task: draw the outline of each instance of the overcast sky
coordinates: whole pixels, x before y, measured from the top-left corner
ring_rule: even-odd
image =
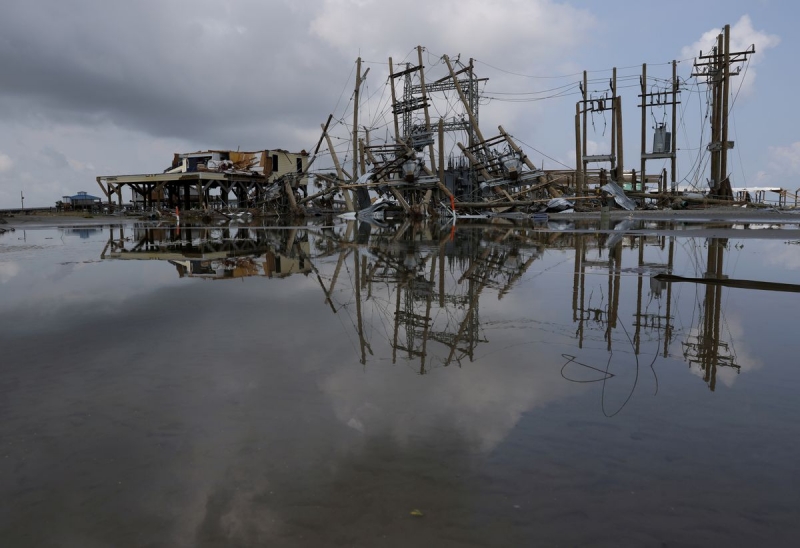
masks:
[[[82,189],[98,196],[97,175],[160,172],[170,164],[173,153],[216,148],[313,150],[328,114],[349,122],[355,62],[360,55],[370,72],[362,89],[362,124],[379,136],[385,129],[387,60],[416,62],[416,45],[425,47],[425,65],[442,70],[441,55],[475,61],[476,74],[488,78],[484,91],[489,98],[481,107],[481,126],[486,137],[496,135],[499,123],[520,141],[535,160],[546,168],[574,166],[574,92],[542,101],[518,100],[552,96],[578,83],[582,70],[590,71],[590,91],[602,93],[616,66],[623,100],[626,169],[638,168],[641,121],[637,95],[642,63],[648,63],[648,76],[670,78],[673,58],[688,90],[682,94],[678,179],[694,178],[705,96],[690,78],[693,57],[710,49],[722,25],[732,25],[734,50],[756,45],[756,53],[731,86],[736,97],[730,137],[736,142],[730,161],[734,186],[777,185],[795,191],[800,185],[800,140],[795,129],[796,54],[800,51],[794,26],[800,15],[794,2],[773,0],[675,1],[668,2],[507,0],[407,0],[401,4],[379,0],[138,0],[130,2],[91,0],[5,0],[0,33],[0,208],[18,207],[24,191],[26,206],[47,206]],[[611,121],[596,115],[588,136],[597,152],[602,152]],[[663,112],[652,112],[647,122],[661,121]],[[329,157],[320,157],[319,166],[330,165]],[[650,163],[648,171],[662,168]]]

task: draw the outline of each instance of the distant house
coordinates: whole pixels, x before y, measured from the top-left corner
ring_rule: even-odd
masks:
[[[89,210],[100,207],[101,202],[101,198],[96,196],[90,195],[84,191],[79,191],[76,195],[70,196],[62,196],[61,207],[66,210]]]

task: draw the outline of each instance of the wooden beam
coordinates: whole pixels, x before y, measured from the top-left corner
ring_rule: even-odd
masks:
[[[331,140],[329,135],[323,125],[324,136],[327,142],[329,150],[337,172],[337,177],[340,182],[344,180],[343,172]],[[348,190],[342,190],[346,205],[347,211],[351,212],[355,211],[351,197]]]
[[[400,139],[399,125],[397,113],[394,107],[396,103],[396,91],[394,85],[394,78],[392,58],[389,56],[389,82],[391,91],[392,107],[394,123],[395,139],[398,140]]]
[[[662,273],[653,277],[657,280],[668,282],[687,282],[699,284],[730,287],[743,289],[800,293],[800,285],[796,284],[739,279],[717,278],[692,278]]]
[[[397,199],[398,202],[407,214],[411,214],[412,212],[411,208],[407,202],[400,193],[395,187],[389,187],[389,190],[393,196]]]
[[[445,178],[444,143],[444,120],[440,117],[438,125],[439,158],[439,178],[442,184],[446,183],[445,182]]]
[[[645,104],[644,96],[647,92],[647,66],[646,63],[642,65],[642,78],[641,91],[643,98],[641,110],[641,153],[642,155],[640,163],[640,178],[642,182],[641,190],[644,191],[646,188],[646,162],[644,155],[646,152],[646,132],[647,118],[646,119],[647,110]],[[632,185],[633,192],[637,190],[635,181]]]
[[[580,103],[576,103],[575,126],[576,150],[575,193],[580,195],[580,188],[582,179],[583,165],[582,158],[581,121]]]
[[[670,152],[672,156],[671,159],[671,175],[672,191],[676,191],[677,151],[676,153],[677,141],[677,107],[674,103],[679,92],[679,85],[677,75],[677,63],[674,59],[672,62],[673,97],[672,114],[672,122],[671,147]]]
[[[393,78],[397,78],[417,71],[422,69],[423,67],[420,65],[421,66],[411,67],[403,71],[396,73],[390,73],[390,77]],[[391,62],[391,57],[390,59],[390,64]]]
[[[292,215],[296,215],[298,212],[298,205],[294,195],[293,188],[292,188],[290,180],[287,179],[284,184],[284,189],[286,193],[290,206]]]
[[[729,101],[730,87],[730,25],[726,24],[724,28],[723,71],[722,94],[722,106],[720,110],[721,116],[721,137],[720,141],[721,145],[720,182],[728,180],[727,165],[727,158],[728,150],[727,146],[728,138]],[[728,181],[726,188],[730,186]]]
[[[585,155],[588,149],[588,131],[587,124],[588,116],[587,109],[583,109],[582,116],[582,144],[581,149]],[[582,94],[583,103],[585,106],[588,96],[588,76],[587,71],[583,71],[583,79]],[[583,177],[577,190],[576,194],[581,195],[586,192],[586,179]],[[585,173],[587,168],[587,164],[581,156],[581,169],[582,173]]]
[[[617,180],[621,182],[623,178],[624,168],[624,157],[623,134],[623,124],[622,101],[622,97],[617,95],[616,102],[615,117],[617,121],[616,125],[617,153],[617,160],[616,164],[617,168]]]
[[[309,171],[311,166],[314,162],[316,158],[322,142],[325,137],[327,133],[328,128],[332,119],[334,115],[330,114],[326,122],[322,127],[322,133],[317,143],[311,158],[308,163],[305,169],[299,176],[301,179],[306,176]]]
[[[357,152],[358,146],[358,121],[359,99],[359,91],[361,83],[361,57],[357,57],[357,67],[354,93],[353,120],[352,145],[352,174],[355,179],[357,177],[358,167],[358,156]]]

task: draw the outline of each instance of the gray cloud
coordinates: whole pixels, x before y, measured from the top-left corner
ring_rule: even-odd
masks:
[[[69,163],[65,155],[52,147],[46,146],[39,152],[44,159],[44,163],[50,167],[56,169],[64,169],[69,167]]]
[[[311,124],[325,115],[307,108],[318,86],[336,68],[301,50],[310,38],[288,3],[236,3],[223,9],[214,2],[144,2],[116,4],[85,0],[71,3],[67,9],[61,2],[14,3],[15,17],[0,22],[3,46],[0,50],[0,71],[9,76],[0,83],[0,113],[20,119],[41,117],[53,123],[99,124],[108,123],[135,128],[150,135],[215,140],[230,136],[259,143],[270,134],[270,122]]]
[[[161,171],[175,152],[212,148],[266,148],[309,149],[318,141],[320,125],[332,112],[338,121],[351,121],[354,61],[359,55],[371,72],[363,89],[360,124],[370,128],[373,139],[385,138],[391,117],[388,107],[388,56],[397,64],[416,63],[416,45],[425,46],[424,64],[439,78],[445,76],[441,55],[475,59],[478,76],[488,78],[480,122],[487,137],[500,124],[531,152],[534,162],[550,168],[574,163],[573,113],[580,73],[587,68],[593,88],[605,89],[612,65],[623,64],[627,160],[638,155],[638,112],[634,111],[638,62],[648,62],[648,77],[669,77],[665,62],[711,27],[700,13],[669,40],[653,40],[648,28],[625,24],[648,10],[615,3],[600,10],[591,3],[544,0],[508,0],[500,3],[481,0],[407,0],[402,10],[387,9],[385,3],[373,0],[239,1],[220,4],[211,0],[144,0],[126,3],[77,0],[72,2],[8,0],[0,28],[0,205],[12,208],[23,190],[33,206],[51,203],[58,194],[92,186],[95,175]],[[698,95],[685,97],[689,111],[683,120],[679,177],[691,177],[700,133],[694,111],[701,106]],[[753,25],[735,24],[740,40],[759,40],[759,52],[778,43],[778,36],[760,30],[770,12],[754,7]],[[46,145],[63,153],[71,166],[97,166],[97,173],[60,171],[57,177],[33,158]],[[795,139],[789,126],[773,128],[764,143],[783,148]],[[777,47],[757,66],[761,75],[784,65]],[[350,159],[348,130],[337,126],[340,160]],[[763,131],[759,123],[739,117],[737,131]],[[589,137],[589,144],[605,149],[604,124]],[[754,170],[761,184],[777,179],[774,170]],[[448,97],[433,116],[442,116],[458,98]],[[611,21],[625,25],[625,32],[605,32]],[[786,86],[762,86],[758,93],[781,91]],[[728,21],[751,21],[728,12]],[[691,66],[686,62],[680,76],[687,79]],[[329,158],[316,164],[321,169],[332,165]],[[715,25],[722,11],[713,9]]]

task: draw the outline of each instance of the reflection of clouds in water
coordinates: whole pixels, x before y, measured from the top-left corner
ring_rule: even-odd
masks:
[[[32,361],[20,383],[38,397],[18,402],[10,431],[45,433],[43,437],[54,440],[46,452],[26,456],[26,480],[33,491],[47,492],[47,500],[36,509],[19,505],[20,516],[59,515],[58,521],[40,535],[62,541],[34,543],[38,545],[96,545],[83,539],[64,538],[81,529],[103,546],[115,545],[130,523],[140,524],[136,544],[177,546],[262,545],[277,535],[276,515],[267,503],[274,478],[288,473],[284,463],[326,453],[328,438],[287,418],[304,416],[306,424],[331,423],[333,419],[314,416],[314,401],[322,399],[281,348],[273,348],[268,358],[253,356],[264,329],[282,341],[292,340],[291,328],[299,325],[288,312],[279,319],[263,317],[263,309],[257,302],[239,307],[236,321],[220,322],[218,312],[247,294],[240,284],[213,284],[200,310],[195,310],[198,295],[195,287],[156,287],[151,294],[119,302],[118,318],[96,312],[99,302],[92,300],[91,313],[79,318],[64,305],[57,308],[41,350],[46,359]],[[17,340],[10,356],[20,356],[28,344]],[[77,340],[86,351],[62,352]],[[126,337],[117,337],[123,324]],[[31,340],[30,330],[22,335]],[[191,310],[191,322],[184,321]]]
[[[52,283],[58,283],[68,278],[76,269],[76,263],[65,263],[53,267],[52,271],[45,275],[46,280]]]
[[[121,262],[98,264],[83,261],[52,263],[39,267],[26,262],[20,266],[15,263],[0,263],[0,281],[4,283],[15,277],[13,284],[15,290],[3,295],[5,310],[15,316],[14,329],[20,333],[35,332],[54,328],[62,315],[68,315],[71,321],[91,321],[94,317],[107,316],[118,316],[128,303],[136,302],[158,290],[161,285],[177,286],[181,281],[174,274],[174,270],[162,269],[163,264],[141,265]],[[8,276],[4,275],[4,269],[12,265]]]
[[[577,387],[561,378],[558,359],[540,361],[548,366],[536,366],[521,356],[504,354],[490,362],[469,363],[460,368],[437,369],[424,376],[414,374],[405,368],[396,367],[379,374],[357,368],[340,368],[322,382],[322,389],[332,401],[335,414],[342,423],[367,436],[391,434],[399,444],[405,445],[413,438],[438,436],[441,429],[453,429],[479,450],[490,451],[504,439],[526,412],[574,393]]]
[[[772,266],[777,266],[789,270],[800,270],[800,244],[792,244],[790,245],[785,242],[769,242],[765,245],[764,254],[768,264]]]
[[[722,367],[717,369],[716,374],[716,379],[718,383],[720,383],[729,388],[735,383],[738,373],[734,368],[726,367]],[[744,368],[741,369],[744,371]]]
[[[760,359],[752,355],[751,350],[743,341],[748,340],[745,334],[745,330],[738,312],[727,310],[721,323],[720,342],[728,344],[728,351],[720,350],[720,356],[732,356],[734,364],[741,366],[739,371],[732,367],[717,366],[715,375],[717,383],[721,383],[727,387],[731,387],[736,381],[739,374],[759,370],[765,365]],[[688,331],[686,338],[673,340],[669,352],[674,356],[683,355],[684,351],[683,342],[690,341],[697,341],[701,334],[701,327],[694,327]],[[705,376],[705,371],[697,364],[693,364],[690,368],[691,373],[701,378]]]
[[[24,302],[11,303],[7,311],[15,317],[13,329],[21,334],[26,334],[50,330],[65,329],[68,325],[63,318],[68,317],[71,323],[89,322],[97,318],[105,318],[109,321],[113,318],[122,316],[125,304],[133,300],[134,295],[124,295],[105,293],[92,295],[78,292],[72,293],[51,294],[44,292],[30,297]]]
[[[764,364],[757,358],[751,355],[749,348],[740,341],[746,340],[745,333],[741,318],[736,314],[729,314],[726,314],[726,325],[732,351],[735,356],[737,364],[741,366],[741,371],[746,372],[758,370],[762,368]]]
[[[213,546],[217,542],[223,541],[227,543],[236,541],[244,546],[251,546],[274,538],[275,534],[271,525],[276,521],[273,514],[267,509],[254,504],[252,498],[256,493],[228,492],[214,494],[207,502],[207,512],[202,523],[198,529],[200,546]]]
[[[20,271],[20,267],[18,263],[14,262],[0,262],[0,283],[6,283],[18,275]]]
[[[486,289],[478,298],[481,320],[480,337],[486,337],[491,343],[479,346],[475,363],[465,359],[461,368],[455,362],[447,367],[435,367],[446,361],[450,348],[432,339],[426,349],[426,367],[435,366],[424,375],[419,375],[420,361],[405,362],[400,358],[395,366],[387,359],[368,363],[367,367],[337,367],[320,381],[321,388],[331,401],[335,415],[340,423],[368,438],[387,435],[402,448],[422,439],[440,439],[445,436],[463,438],[470,447],[483,451],[490,451],[502,442],[526,412],[586,389],[586,385],[578,385],[566,381],[560,376],[562,346],[552,344],[555,340],[573,346],[568,330],[555,329],[545,319],[552,321],[552,314],[548,315],[549,300],[534,292],[518,292],[511,298],[498,299],[497,291]],[[391,346],[380,350],[373,340],[375,358],[392,357]],[[553,277],[563,276],[562,269],[556,269],[536,281],[543,285]],[[467,290],[465,284],[456,288],[456,292]],[[554,260],[559,261],[564,257],[557,255]],[[460,347],[468,347],[465,340]]]

